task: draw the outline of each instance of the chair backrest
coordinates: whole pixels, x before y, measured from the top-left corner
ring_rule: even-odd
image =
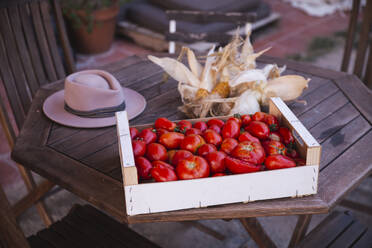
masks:
[[[11,210],[10,205],[2,188],[0,184],[0,248],[28,248],[29,245],[22,231],[18,225],[14,216]]]
[[[354,66],[353,73],[359,77],[369,88],[372,88],[372,43],[371,39],[372,17],[372,1],[366,1],[366,5],[364,8],[362,15],[362,26],[359,35],[357,52]],[[360,6],[360,0],[354,0],[349,22],[348,32],[345,47],[341,70],[347,72],[349,67],[352,49],[356,35],[358,21],[358,17]],[[369,50],[369,53],[366,52]]]
[[[75,70],[74,66],[72,54],[68,40],[59,3],[57,0],[2,0],[0,3],[0,85],[5,93],[7,100],[2,95],[0,106],[0,112],[2,112],[2,122],[7,123],[10,134],[14,140],[16,131],[14,131],[10,121],[13,115],[18,129],[22,126],[34,96],[39,87],[62,78],[66,75],[66,70],[69,74]],[[56,34],[58,34],[59,40],[62,50],[66,67],[64,67],[63,60],[57,43]],[[8,100],[12,113],[6,111],[7,109]]]
[[[184,33],[176,31],[176,21],[185,21],[199,23],[224,22],[233,23],[237,25],[246,25],[246,32],[248,27],[247,24],[254,21],[256,18],[256,13],[250,13],[228,12],[230,13],[214,12],[190,11],[168,10],[166,13],[169,20],[169,32],[165,35],[167,40],[169,41],[169,53],[175,53],[175,41],[187,42],[188,43],[202,41],[224,43],[230,40],[232,36],[228,34],[224,33]]]

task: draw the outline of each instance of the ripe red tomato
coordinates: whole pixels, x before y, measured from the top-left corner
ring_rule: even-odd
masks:
[[[270,114],[266,114],[266,115],[263,121],[264,122],[269,126],[270,131],[277,131],[279,127],[279,123],[278,119],[274,116]]]
[[[290,158],[286,156],[282,155],[269,155],[265,160],[265,165],[267,169],[271,170],[287,168],[295,167],[296,165],[296,163]]]
[[[151,176],[156,180],[154,181],[161,182],[174,181],[178,180],[178,178],[172,166],[162,161],[154,161],[153,163],[152,161],[153,168],[151,171]]]
[[[243,126],[247,126],[252,120],[251,116],[247,114],[248,115],[243,115],[241,116],[242,124]]]
[[[198,129],[202,131],[203,132],[208,128],[207,124],[204,122],[200,121],[193,124],[195,125],[193,127]]]
[[[180,148],[184,150],[187,150],[195,154],[199,147],[200,148],[204,143],[205,145],[205,141],[200,135],[194,134],[192,134],[187,136],[181,141]]]
[[[146,152],[146,143],[144,141],[140,140],[134,140],[133,139],[132,144],[133,153],[135,157],[138,156],[144,156]]]
[[[240,127],[237,121],[231,120],[229,121],[227,121],[224,125],[221,132],[222,136],[224,139],[229,138],[237,138],[240,132]]]
[[[242,159],[250,163],[255,164],[260,164],[264,162],[265,157],[265,153],[264,149],[261,145],[260,143],[249,141],[244,141],[239,143],[231,153],[232,156],[236,158]]]
[[[284,144],[288,146],[292,146],[294,143],[294,138],[291,132],[288,128],[284,127],[280,127],[279,129],[279,133],[282,138]]]
[[[269,137],[267,137],[271,140],[279,141],[282,142],[282,139],[279,133],[280,132],[274,131],[276,132],[270,132]]]
[[[203,158],[199,156],[193,156],[180,161],[179,162],[176,168],[176,171],[179,178],[184,180],[187,179],[192,179],[208,177],[210,173],[210,168],[206,160]]]
[[[268,126],[264,122],[258,121],[252,121],[249,125],[245,127],[245,130],[249,132],[252,135],[260,139],[264,139],[268,138],[270,131]]]
[[[152,128],[147,128],[143,130],[142,130],[137,137],[138,138],[144,141],[145,141],[146,144],[148,144],[156,142],[157,139],[156,130]]]
[[[166,161],[168,157],[166,148],[162,145],[157,143],[152,143],[147,145],[146,157],[151,161],[161,160],[162,161]]]
[[[210,169],[212,173],[224,172],[226,168],[224,160],[225,159],[227,155],[223,152],[219,151],[214,151],[216,152],[211,152],[206,155],[206,157],[205,157],[208,162],[210,166]]]
[[[179,162],[180,161],[189,157],[192,157],[193,155],[190,151],[184,150],[171,150],[176,152],[172,154],[172,153],[167,152],[169,153],[167,154],[172,156],[168,158],[170,159],[169,160],[170,164],[176,167]]]
[[[192,128],[188,129],[185,133],[186,136],[188,136],[192,134],[196,134],[201,135],[202,133],[203,132],[199,129],[195,128]]]
[[[261,166],[255,165],[246,161],[228,156],[225,159],[225,164],[229,171],[230,171],[235,174],[247,173],[259,171],[261,170]]]
[[[287,155],[287,148],[282,143],[278,141],[270,140],[271,141],[264,142],[262,145],[264,148],[267,155],[274,155],[278,154],[283,155]]]
[[[264,121],[264,119],[267,114],[263,112],[256,112],[256,113],[252,115],[252,120],[255,121]]]
[[[219,146],[222,142],[222,137],[216,132],[210,129],[207,129],[203,134],[204,139],[207,143],[215,145],[215,146]]]
[[[251,135],[249,132],[245,131],[241,133],[238,138],[239,142],[247,141],[260,142],[259,139]]]
[[[234,117],[230,117],[227,121],[231,121],[229,120],[235,121],[239,124],[239,128],[241,126],[242,122],[241,118],[240,120],[240,115],[234,115]]]
[[[291,149],[287,149],[287,150],[286,154],[282,154],[285,155],[286,155],[294,159],[295,158],[299,158],[299,154],[296,149],[292,148]]]
[[[184,135],[184,134],[176,132],[170,132],[163,134],[159,139],[159,143],[163,145],[168,149],[174,149],[179,148],[180,145],[185,136]]]
[[[177,128],[181,133],[185,133],[188,129],[192,128],[192,123],[190,121],[184,120],[182,120],[177,123]]]
[[[205,144],[201,146],[197,151],[198,155],[203,156],[201,157],[205,157],[208,153],[212,152],[217,151],[217,149],[215,145],[211,144]]]
[[[298,166],[302,166],[306,165],[306,161],[303,159],[298,157],[293,159],[295,162],[297,167]]]
[[[214,131],[219,134],[221,132],[221,128],[218,126],[214,124],[212,125],[210,125],[207,130],[210,129]]]
[[[227,174],[223,173],[216,173],[211,176],[214,177],[224,176]]]
[[[138,129],[133,127],[130,127],[130,131],[131,139],[132,139],[136,138],[139,133]]]
[[[135,164],[137,168],[137,171],[139,178],[144,179],[151,179],[151,170],[153,167],[150,161],[147,159],[141,156],[139,156],[135,158]]]
[[[170,132],[168,130],[161,128],[157,128],[159,129],[156,129],[157,136],[160,137],[164,134]]]
[[[219,119],[210,119],[207,123],[208,127],[213,126],[211,125],[216,125],[220,128],[224,125],[224,121],[223,121]]]
[[[163,118],[158,118],[155,122],[155,127],[156,129],[161,128],[165,129],[169,131],[174,131],[175,127],[176,129],[176,124],[172,122],[166,118],[161,117]]]
[[[225,154],[230,154],[233,149],[238,145],[238,141],[236,139],[230,138],[226,138],[228,139],[224,139],[220,147],[220,151],[227,153]]]

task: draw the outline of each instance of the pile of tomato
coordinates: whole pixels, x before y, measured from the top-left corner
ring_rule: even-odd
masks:
[[[176,123],[172,122],[166,118],[158,118],[153,127],[145,129],[140,132],[134,127],[130,128],[134,156],[139,178],[145,180],[153,179],[160,182],[220,176],[286,168],[304,165],[305,161],[301,158],[295,148],[294,137],[288,128],[280,126],[276,117],[266,113],[258,112],[252,115],[236,115],[225,122],[217,118],[211,119],[206,122],[200,121],[193,124],[187,120],[183,120]]]

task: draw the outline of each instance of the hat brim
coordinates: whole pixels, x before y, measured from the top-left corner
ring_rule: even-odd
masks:
[[[78,116],[66,111],[64,108],[64,89],[49,96],[44,102],[43,106],[43,110],[46,116],[53,121],[62,125],[71,127],[84,128],[95,128],[112,126],[116,124],[116,120],[115,116],[111,117],[101,118],[86,118]],[[128,115],[129,121],[142,113],[146,106],[146,100],[142,95],[135,91],[128,88],[123,87],[124,98],[126,105],[126,110]]]

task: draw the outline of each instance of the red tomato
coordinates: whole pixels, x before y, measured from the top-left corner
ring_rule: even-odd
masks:
[[[207,143],[215,145],[215,146],[219,146],[222,142],[222,137],[216,132],[210,129],[207,129],[203,134],[204,139]]]
[[[264,142],[262,145],[264,148],[267,155],[274,155],[278,154],[283,155],[287,155],[287,148],[282,143],[278,141],[270,140],[271,141]]]
[[[282,138],[283,142],[285,145],[289,145],[290,146],[294,144],[294,138],[291,132],[288,128],[284,127],[280,127],[279,129],[279,133]]]
[[[169,150],[167,151],[168,161],[171,165],[172,164],[173,158],[175,154],[178,150]]]
[[[151,174],[155,181],[160,182],[174,181],[178,180],[177,176],[172,166],[162,161],[155,161],[151,164],[153,165],[153,169],[151,170]]]
[[[216,152],[211,152],[206,155],[206,157],[205,157],[209,164],[212,173],[224,172],[226,168],[224,160],[227,155],[223,152],[219,151],[214,151]]]
[[[185,137],[182,141],[180,145],[180,148],[184,150],[187,150],[195,154],[199,147],[201,147],[204,143],[205,145],[205,140],[199,135],[195,134],[191,134],[191,135]]]
[[[296,165],[296,163],[290,158],[286,156],[282,155],[271,155],[266,158],[265,163],[266,168],[270,170],[280,169],[287,168],[295,167]]]
[[[176,124],[172,122],[166,118],[161,117],[163,118],[158,118],[155,122],[155,127],[156,129],[161,128],[165,129],[169,131],[174,131],[175,127],[176,129]]]
[[[146,157],[151,161],[161,160],[162,161],[166,161],[168,157],[166,148],[162,145],[157,143],[152,143],[147,145]]]
[[[199,156],[193,156],[180,161],[179,162],[176,168],[176,170],[177,174],[180,179],[192,179],[208,177],[210,173],[210,168],[206,160],[203,158]]]
[[[207,123],[208,127],[213,126],[211,125],[216,125],[220,128],[224,125],[224,121],[223,121],[219,119],[210,119]]]
[[[229,138],[237,138],[240,132],[240,127],[238,123],[238,122],[231,120],[229,121],[227,121],[224,125],[221,132],[222,136],[224,139]]]
[[[137,168],[137,171],[139,178],[144,179],[151,179],[151,170],[153,167],[150,161],[147,159],[141,156],[135,158],[135,164]]]
[[[249,132],[245,131],[241,133],[238,138],[239,142],[247,141],[260,142],[259,139],[251,135]]]
[[[225,159],[225,164],[226,166],[229,170],[230,171],[235,174],[247,173],[259,171],[261,170],[261,166],[258,166],[243,160],[235,158],[233,158],[229,156],[228,155]]]
[[[172,158],[169,159],[169,161],[173,166],[177,166],[177,165],[179,162],[180,161],[187,158],[191,157],[194,155],[190,152],[185,150],[176,150],[176,151],[172,157]]]
[[[201,121],[199,122],[194,123],[194,126],[193,127],[198,129],[202,131],[203,132],[208,128],[207,124],[204,122]]]
[[[282,142],[282,139],[279,133],[280,132],[274,131],[276,132],[272,132],[270,133],[268,138],[271,140],[279,141]]]
[[[252,120],[255,121],[264,121],[264,119],[267,114],[263,112],[256,112],[256,113],[252,115]]]
[[[214,131],[219,134],[221,132],[221,128],[218,126],[214,124],[212,125],[210,125],[207,130],[210,129]]]
[[[163,145],[168,149],[174,149],[179,148],[180,145],[185,136],[184,135],[184,134],[176,132],[170,132],[163,134],[159,139],[159,143]]]
[[[133,139],[137,137],[139,133],[138,129],[133,127],[130,127],[130,131],[131,139]]]
[[[265,153],[264,149],[261,145],[260,143],[249,141],[244,141],[239,143],[231,153],[232,156],[236,158],[242,159],[250,163],[255,164],[260,164],[264,162],[265,157]]]
[[[205,144],[203,145],[199,148],[197,152],[199,156],[205,157],[208,153],[212,152],[217,151],[217,149],[215,145],[211,144]]]
[[[136,137],[138,138],[144,141],[145,141],[146,144],[148,144],[156,142],[157,139],[156,130],[152,128],[147,128],[143,130],[142,130],[138,136]]]
[[[192,123],[190,121],[184,120],[182,120],[177,123],[177,128],[181,133],[185,133],[188,129],[192,128]]]
[[[293,149],[293,148],[291,149],[287,149],[287,153],[282,155],[286,155],[294,159],[295,158],[299,158],[299,155],[297,151],[295,150],[297,149]]]
[[[230,117],[227,121],[231,121],[229,120],[235,121],[239,124],[239,128],[241,126],[242,122],[241,118],[240,120],[240,115],[234,115],[234,117]]]
[[[233,149],[238,145],[238,141],[232,138],[226,138],[228,139],[224,139],[220,147],[220,151],[227,153],[225,154],[230,154]]]
[[[146,152],[146,143],[144,141],[140,140],[134,140],[133,139],[132,144],[133,153],[135,157],[138,156],[144,156]]]
[[[243,115],[241,116],[242,124],[243,126],[247,126],[252,120],[251,116],[249,115]]]
[[[159,129],[156,129],[157,136],[160,137],[164,134],[170,132],[168,130],[161,128],[157,128]]]
[[[269,126],[271,132],[272,131],[277,131],[279,127],[279,123],[278,119],[274,116],[270,114],[266,114],[266,115],[263,121],[264,122]]]
[[[268,126],[264,122],[258,121],[252,121],[249,125],[245,127],[245,130],[249,132],[252,135],[260,139],[264,139],[268,138],[270,131]]]
[[[196,134],[201,135],[202,133],[203,132],[199,129],[195,128],[192,128],[188,129],[185,133],[186,136],[188,136],[192,134]]]
[[[216,173],[211,176],[214,177],[224,176],[227,174],[223,173]]]

